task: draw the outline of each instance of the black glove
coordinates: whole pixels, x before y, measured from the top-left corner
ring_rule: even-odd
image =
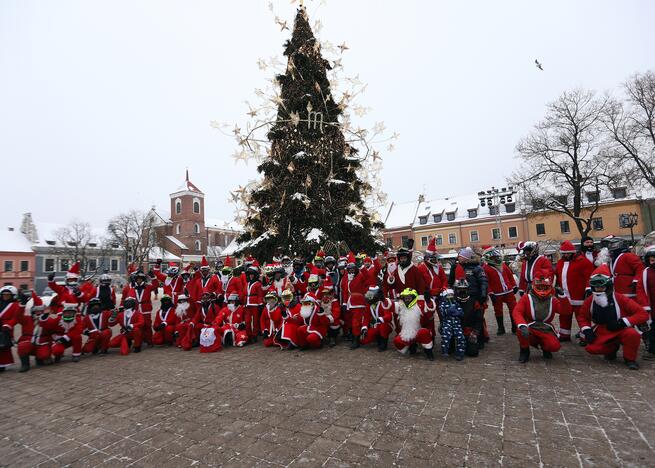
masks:
[[[269,330],[264,330],[262,333],[262,334],[264,338],[268,338],[269,336]]]
[[[148,271],[148,275],[149,277],[154,279],[155,277],[154,271],[152,269]]]
[[[523,291],[519,291],[519,294],[521,297],[524,296],[525,292]]]
[[[75,296],[79,296],[81,293],[80,289],[78,287],[74,287],[72,292]]]
[[[368,329],[367,328],[363,328],[361,331],[361,336],[362,338],[366,337],[368,333]]]
[[[490,297],[492,304],[495,304],[497,299],[495,295],[493,294],[491,294]]]
[[[246,325],[245,322],[242,322],[238,324],[237,329],[240,330],[244,330],[246,329]]]
[[[61,344],[66,344],[67,342],[67,340],[63,337],[61,337],[56,340],[56,341]]]
[[[518,328],[523,338],[528,338],[529,336],[529,327],[526,325],[522,325],[518,327]]]
[[[84,330],[83,333],[84,335],[89,336],[90,332],[89,330]]]
[[[585,299],[590,296],[592,295],[592,293],[591,289],[586,289],[584,293],[584,297]]]
[[[625,322],[621,319],[614,321],[607,324],[607,329],[611,331],[618,331],[624,328],[626,328],[626,326]]]
[[[52,282],[53,281],[55,277],[55,273],[50,273],[47,278],[49,282]]]
[[[587,329],[581,332],[584,336],[587,343],[592,343],[596,338],[596,333],[591,329]]]
[[[515,286],[512,291],[513,291],[513,294],[517,294],[519,290],[520,289],[516,286]]]
[[[20,304],[24,306],[31,298],[32,297],[28,295],[23,293],[24,292],[20,292]]]
[[[557,296],[564,296],[564,291],[563,289],[559,287],[555,287],[555,291]]]

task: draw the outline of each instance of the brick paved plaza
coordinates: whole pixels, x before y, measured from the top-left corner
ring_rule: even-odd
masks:
[[[439,357],[434,363],[421,356],[400,356],[394,349],[380,354],[374,348],[350,351],[344,342],[336,348],[302,352],[265,349],[260,344],[243,349],[230,349],[208,355],[171,349],[150,349],[128,356],[85,356],[77,365],[66,358],[62,363],[20,374],[14,369],[1,375],[3,403],[0,424],[0,465],[5,466],[269,466],[394,466],[653,466],[655,436],[655,416],[651,390],[655,375],[652,363],[641,361],[641,371],[628,371],[620,360],[612,363],[588,355],[576,344],[566,344],[553,361],[544,362],[537,351],[528,365],[517,364],[517,344],[514,336],[494,337],[482,356],[459,363]]]

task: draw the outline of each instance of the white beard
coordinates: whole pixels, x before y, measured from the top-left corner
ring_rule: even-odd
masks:
[[[401,302],[399,305],[399,322],[401,327],[400,338],[404,341],[411,341],[415,338],[418,331],[421,327],[420,320],[421,312],[418,305],[414,305],[412,308],[408,309],[405,304]]]
[[[284,269],[288,277],[289,276],[291,275],[293,271],[293,267],[291,266],[287,267],[284,268]]]
[[[310,306],[301,306],[300,313],[301,317],[305,319],[309,318],[314,310],[314,306],[312,305],[308,305]]]
[[[331,302],[325,303],[326,302],[322,302],[321,305],[322,310],[324,314],[326,314],[331,315],[332,307],[332,306]]]
[[[175,313],[177,317],[182,318],[184,318],[189,307],[189,303],[179,303],[176,307]]]
[[[595,266],[599,266],[603,264],[611,264],[611,256],[607,247],[603,247],[600,251],[596,258],[595,265]]]
[[[387,267],[387,270],[389,274],[393,274],[396,271],[397,267],[397,263],[393,262],[390,262]]]
[[[603,293],[601,294],[593,294],[593,299],[595,303],[601,307],[607,307],[609,302],[607,294]]]

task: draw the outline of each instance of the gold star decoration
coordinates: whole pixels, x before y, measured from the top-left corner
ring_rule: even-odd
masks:
[[[392,152],[395,150],[395,146],[393,144],[389,144],[387,147],[387,151]]]
[[[340,58],[333,62],[333,68],[342,67],[342,59]]]
[[[300,121],[300,117],[298,113],[296,112],[292,112],[290,115],[290,120],[293,126],[298,126],[298,125]]]
[[[342,54],[346,49],[347,51],[349,48],[346,44],[345,42],[338,46]]]
[[[373,128],[374,133],[383,133],[386,128],[384,122],[376,122]]]
[[[281,27],[281,31],[288,30],[289,30],[288,25],[287,27],[287,22],[285,19],[284,21],[280,19],[280,18],[276,16],[275,19],[275,23],[279,25]]]
[[[257,60],[257,64],[260,70],[266,70],[266,69],[268,66],[264,60],[260,58],[260,59]]]
[[[374,161],[379,160],[381,159],[378,151],[373,151],[372,153],[372,157]]]
[[[293,163],[292,161],[287,167],[287,170],[292,173],[293,171],[294,173],[295,167]]]
[[[237,136],[239,136],[241,131],[241,130],[236,124],[234,130],[233,128],[233,133]]]

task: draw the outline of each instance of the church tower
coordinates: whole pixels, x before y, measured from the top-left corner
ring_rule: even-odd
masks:
[[[171,209],[172,235],[188,248],[183,252],[187,255],[205,255],[207,251],[206,238],[204,202],[205,194],[192,183],[189,179],[189,174],[187,169],[184,183],[174,192],[170,194]]]

